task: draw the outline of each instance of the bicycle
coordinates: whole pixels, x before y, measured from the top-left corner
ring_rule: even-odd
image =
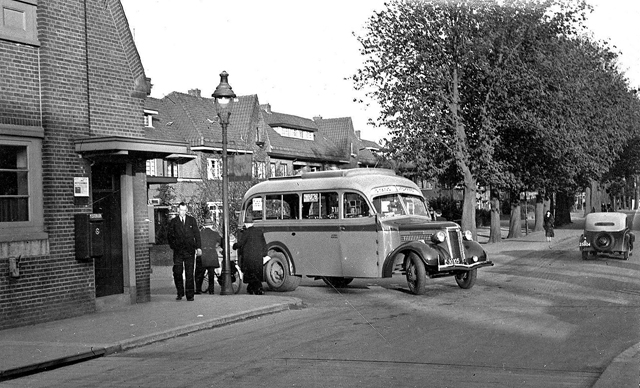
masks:
[[[241,290],[242,286],[242,273],[239,267],[235,261],[231,261],[231,283],[232,281],[231,287],[234,294],[238,294]],[[209,283],[208,268],[205,273],[202,285],[200,291],[203,293],[207,293],[209,290]],[[216,268],[214,271],[214,275],[217,280],[218,284],[222,287],[224,287],[224,281],[221,275],[221,268]]]

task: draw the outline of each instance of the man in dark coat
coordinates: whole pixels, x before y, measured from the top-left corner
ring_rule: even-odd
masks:
[[[248,284],[246,293],[260,295],[265,294],[262,288],[263,274],[263,259],[267,254],[267,247],[265,238],[263,233],[260,229],[253,227],[253,219],[250,213],[246,215],[244,224],[245,230],[242,231],[238,239],[238,242],[233,245],[233,249],[237,249],[240,260],[240,267],[244,274],[243,281]]]
[[[206,218],[204,227],[201,231],[202,251],[202,255],[196,258],[195,283],[196,281],[196,294],[200,294],[206,270],[208,279],[208,294],[214,294],[214,281],[215,277],[214,270],[220,266],[217,250],[222,244],[222,240],[220,235],[213,227],[214,221],[210,218]]]
[[[185,293],[185,286],[183,282],[183,269],[185,273],[186,289],[186,296],[188,301],[193,301],[195,290],[194,271],[195,255],[201,255],[201,238],[196,219],[186,214],[187,210],[187,205],[183,202],[179,204],[178,211],[179,214],[170,221],[168,229],[168,241],[170,246],[173,251],[173,276],[177,291],[177,296],[176,300],[181,300]]]

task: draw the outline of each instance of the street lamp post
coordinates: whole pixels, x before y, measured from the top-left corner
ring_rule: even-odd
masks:
[[[224,240],[223,261],[221,276],[223,281],[221,295],[230,295],[234,294],[232,287],[231,272],[230,249],[231,251],[229,232],[229,209],[228,186],[227,142],[227,132],[233,101],[236,96],[228,82],[228,73],[224,70],[220,75],[220,82],[212,95],[222,129],[222,142],[223,150],[222,154],[223,202],[223,235]]]

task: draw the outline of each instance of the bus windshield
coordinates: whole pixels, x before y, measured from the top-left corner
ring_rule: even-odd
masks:
[[[431,216],[422,198],[416,195],[404,194],[390,194],[373,198],[373,203],[378,214],[382,217],[390,217],[404,215],[416,215],[425,216],[431,218]]]

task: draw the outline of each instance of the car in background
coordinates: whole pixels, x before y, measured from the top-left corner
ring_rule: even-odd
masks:
[[[597,212],[588,214],[585,219],[584,231],[579,240],[579,248],[582,254],[582,258],[586,260],[591,256],[595,257],[598,253],[607,254],[620,254],[627,261],[632,252],[635,235],[631,233],[626,214],[617,212]]]

